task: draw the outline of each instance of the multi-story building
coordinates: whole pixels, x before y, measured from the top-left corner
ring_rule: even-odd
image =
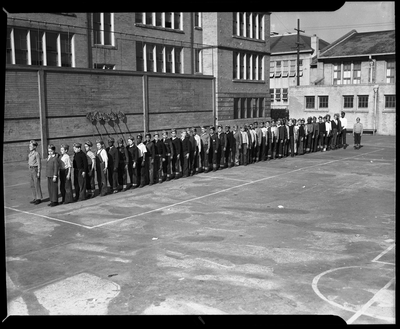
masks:
[[[27,141],[31,139],[40,140],[44,157],[48,143],[57,144],[101,136],[124,136],[143,132],[192,126],[237,123],[264,119],[269,116],[269,12],[239,13],[163,12],[105,13],[10,13],[7,18],[6,77],[4,139],[5,161],[23,159]],[[87,121],[86,116],[94,112],[111,113],[121,113],[125,115],[124,121]],[[22,150],[18,152],[6,152],[12,149]]]
[[[396,89],[395,30],[367,32],[360,33],[353,30],[331,44],[322,51],[313,66],[313,74],[315,78],[309,86],[293,86],[290,90],[290,116],[301,117],[315,116],[345,112],[351,129],[358,116],[366,129],[380,134],[395,135],[396,125]]]
[[[298,38],[296,34],[286,34],[282,35],[272,35],[270,39],[271,43],[270,76],[271,117],[276,118],[290,116],[290,109],[289,97],[290,87],[295,86],[299,83],[299,85],[310,85],[315,77],[312,74],[311,66],[321,50],[330,44],[321,39],[317,35],[309,36],[300,33],[299,40],[299,63],[297,63],[297,46]]]

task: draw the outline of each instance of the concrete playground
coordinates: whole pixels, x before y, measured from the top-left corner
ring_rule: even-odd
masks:
[[[215,315],[336,315],[349,324],[395,324],[395,196],[396,160],[395,137],[381,136],[362,136],[362,149],[356,150],[351,145],[346,149],[314,153],[202,174],[71,204],[48,208],[46,201],[36,207],[29,204],[32,198],[28,180],[29,174],[25,163],[4,164],[4,183],[7,310],[9,315],[194,315],[200,316]],[[47,199],[47,186],[43,177],[42,190]]]

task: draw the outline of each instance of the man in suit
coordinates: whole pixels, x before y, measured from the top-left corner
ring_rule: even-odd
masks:
[[[151,140],[151,135],[152,134],[148,133],[145,136],[145,141],[144,143],[146,147],[147,151],[145,154],[145,158],[146,169],[145,173],[146,177],[146,182],[150,186],[154,184],[154,170],[155,152],[155,148],[154,144]]]
[[[86,154],[81,150],[81,143],[74,143],[73,146],[74,152],[75,152],[73,160],[74,175],[74,179],[75,197],[74,201],[82,201],[86,199],[86,175],[88,171],[88,163]]]
[[[181,176],[181,171],[182,173],[181,166],[181,157],[182,143],[181,139],[177,137],[177,133],[176,129],[172,129],[171,134],[171,141],[173,149],[173,154],[172,165],[174,173],[174,178],[177,179]]]
[[[235,159],[235,146],[236,148],[235,139],[232,131],[230,131],[230,126],[226,124],[225,129],[226,142],[225,161],[225,166],[229,167],[230,169],[233,165],[234,167]]]
[[[213,171],[216,171],[218,167],[218,154],[220,151],[220,140],[215,132],[215,128],[214,127],[210,127],[210,142],[211,147],[210,152],[212,152],[210,155],[211,164],[212,162]]]
[[[163,163],[163,179],[168,181],[172,178],[174,170],[173,171],[173,166],[172,162],[174,155],[173,151],[174,153],[172,142],[170,138],[168,138],[168,132],[163,130],[162,135],[162,141],[164,144],[166,154],[165,155],[165,160]]]
[[[207,173],[209,170],[209,155],[211,144],[210,140],[210,136],[207,132],[207,131],[206,127],[202,126],[201,129],[201,137],[200,135],[201,141],[201,150],[200,154],[201,158],[201,162],[203,171]]]
[[[108,140],[109,147],[106,149],[108,158],[108,176],[110,187],[112,188],[113,192],[114,193],[118,193],[118,173],[119,157],[119,153],[117,149],[114,145],[115,141],[113,137],[110,137]]]
[[[154,134],[154,140],[153,140],[155,152],[154,165],[154,182],[162,183],[163,181],[163,162],[165,162],[166,155],[166,151],[165,146],[163,141],[159,139],[159,133],[157,132],[155,133]]]
[[[227,143],[226,135],[223,131],[222,125],[218,125],[217,130],[217,138],[218,136],[220,146],[218,154],[218,169],[222,169],[221,170],[225,168],[225,155]]]
[[[191,144],[189,136],[187,136],[187,132],[183,129],[181,133],[182,149],[182,163],[181,161],[182,167],[182,177],[185,178],[189,176],[189,164],[191,149]]]
[[[233,141],[232,151],[233,149],[233,155],[232,155],[234,163],[233,165],[235,166],[239,166],[240,164],[241,155],[242,151],[242,135],[237,125],[235,125],[231,128],[233,129],[232,134],[233,138],[232,143]]]

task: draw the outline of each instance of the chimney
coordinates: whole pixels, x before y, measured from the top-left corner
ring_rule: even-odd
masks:
[[[315,33],[311,38],[311,48],[314,50],[313,57],[316,56],[318,57],[319,55],[319,38]]]

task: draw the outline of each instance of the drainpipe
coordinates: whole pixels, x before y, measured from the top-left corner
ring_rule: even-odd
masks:
[[[374,122],[373,132],[374,136],[376,133],[376,129],[377,123],[376,125],[377,113],[377,109],[378,91],[379,87],[380,86],[376,85],[373,87],[374,95],[374,104],[373,119],[374,117],[373,124]]]

